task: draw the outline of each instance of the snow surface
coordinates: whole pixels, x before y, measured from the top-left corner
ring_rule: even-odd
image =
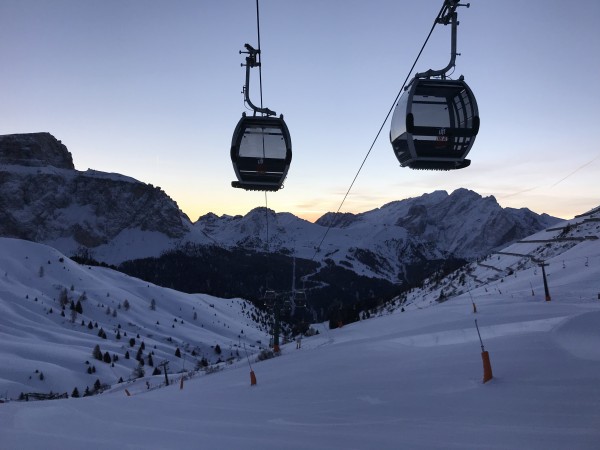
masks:
[[[226,300],[202,294],[186,294],[153,285],[106,268],[78,265],[51,247],[17,239],[0,238],[0,398],[17,398],[21,392],[72,392],[75,386],[82,393],[98,379],[103,383],[114,385],[120,377],[128,381],[137,363],[134,358],[143,340],[146,357],[152,350],[155,363],[165,360],[171,361],[169,371],[174,372],[182,370],[187,362],[187,369],[193,369],[196,360],[204,357],[210,362],[241,359],[238,355],[244,345],[250,354],[259,352],[259,341],[268,343],[267,329],[261,330],[259,325],[250,318],[253,313],[259,314],[252,305],[241,299]],[[78,314],[73,324],[68,305],[63,318],[58,299],[62,289],[67,289],[68,298],[77,301],[85,293],[86,300],[81,300],[83,314]],[[98,344],[102,352],[117,355],[114,367],[92,358],[92,349]],[[107,340],[97,336],[101,328],[107,333]],[[86,372],[92,365],[98,370],[93,375]],[[212,347],[221,346],[222,354],[218,356]],[[174,357],[178,347],[184,358]],[[137,341],[133,348],[129,343],[131,337]],[[91,329],[87,326],[90,322],[99,325]],[[130,360],[123,358],[126,351],[130,353]],[[154,298],[156,310],[149,309]],[[127,311],[124,305],[126,300],[131,305]],[[146,366],[146,371],[149,375],[153,369]],[[40,371],[45,376],[39,380]]]
[[[600,448],[600,301],[595,294],[600,292],[600,249],[595,241],[585,241],[569,249],[567,266],[551,273],[549,280],[553,301],[545,302],[542,290],[532,295],[528,286],[540,284],[531,267],[503,280],[501,293],[485,285],[440,304],[414,300],[409,309],[331,330],[321,327],[319,335],[304,339],[300,350],[291,345],[283,345],[282,356],[259,363],[250,359],[259,384],[251,386],[248,364],[235,364],[215,374],[195,376],[183,384],[148,391],[143,378],[97,396],[77,399],[0,403],[0,449],[90,449],[99,448],[156,449],[484,449],[596,449]],[[15,358],[36,358],[56,348],[56,344],[47,345],[47,324],[31,324],[31,328],[20,332],[30,356],[19,356],[2,346],[2,375]],[[481,350],[473,319],[477,319],[485,347],[490,356],[495,379],[483,385]],[[99,293],[117,284],[116,273],[93,268]],[[19,265],[8,267],[3,260],[4,278],[12,279]],[[7,313],[2,311],[2,342],[6,342]],[[65,333],[65,339],[77,353],[77,341]],[[593,260],[584,268],[572,261]],[[18,253],[21,243],[13,240],[13,252]],[[30,293],[39,280],[32,275]],[[1,290],[5,295],[10,282],[5,281]],[[477,304],[477,314],[473,314],[472,301]],[[27,308],[14,313],[27,315]],[[37,269],[37,261],[31,263],[31,270]]]
[[[145,378],[119,386],[98,396],[63,400],[0,403],[0,447],[8,449],[82,449],[109,448],[144,449],[600,449],[600,247],[597,240],[585,240],[563,248],[563,243],[544,245],[552,300],[545,302],[539,270],[529,259],[512,261],[510,255],[493,255],[485,266],[477,266],[470,290],[441,303],[432,300],[435,288],[410,293],[405,309],[333,330],[320,326],[320,334],[303,340],[299,350],[292,344],[282,346],[282,356],[259,363],[249,358],[259,384],[251,387],[248,364],[234,364],[212,375],[198,375],[183,383],[156,390],[146,390]],[[33,310],[12,304],[14,317],[1,312],[0,378],[7,379],[12,361],[26,360],[53,351],[57,344],[47,345],[49,326],[32,323],[19,331],[30,357],[6,349],[6,329],[19,314],[27,319]],[[31,274],[31,287],[16,275],[23,262],[4,257],[1,268],[8,273],[0,286],[0,297],[27,288],[33,294],[40,279]],[[481,349],[475,325],[476,318],[493,367],[494,379],[483,385]],[[114,272],[92,269],[100,293],[123,281]],[[72,334],[63,334],[67,343],[77,348]],[[35,273],[40,262],[34,261],[27,270]],[[493,279],[481,284],[474,279],[482,280],[492,272]],[[533,253],[541,246],[525,243]]]

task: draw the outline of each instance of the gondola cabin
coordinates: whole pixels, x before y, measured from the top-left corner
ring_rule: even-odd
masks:
[[[295,292],[294,299],[295,306],[299,308],[303,308],[307,306],[306,294],[304,290],[300,290]]]
[[[400,98],[395,108],[391,123],[390,138],[394,152],[402,167],[409,167],[413,169],[444,170],[460,169],[469,166],[471,160],[465,159],[473,144],[479,129],[479,119],[476,98],[462,77],[458,80],[418,78],[413,79]]]
[[[271,290],[266,290],[263,298],[264,306],[268,308],[273,308],[274,305],[277,298],[277,294],[275,291]]]
[[[233,181],[231,186],[248,190],[269,191],[276,191],[281,188],[288,172],[292,157],[291,138],[287,127],[282,116],[278,117],[262,116],[247,116],[244,112],[233,133],[231,148],[231,158],[238,181]]]

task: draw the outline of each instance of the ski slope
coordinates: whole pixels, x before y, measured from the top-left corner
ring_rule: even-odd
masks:
[[[600,249],[597,217],[563,224],[515,244],[463,270],[465,283],[457,273],[408,294],[403,304],[387,314],[332,330],[319,326],[320,334],[304,339],[300,350],[293,344],[283,345],[281,356],[258,363],[253,347],[246,361],[239,358],[216,373],[199,372],[180,385],[181,374],[172,375],[170,387],[155,389],[162,376],[147,376],[117,385],[97,396],[49,401],[9,402],[0,404],[0,448],[12,449],[309,449],[599,449],[600,437]],[[33,305],[17,311],[17,304],[32,305],[21,300],[1,313],[0,380],[8,380],[14,368],[31,358],[35,366],[46,360],[51,375],[50,362],[40,355],[76,352],[72,331],[63,334],[45,322],[8,334],[10,313],[39,320]],[[24,288],[32,296],[42,280],[55,275],[62,285],[70,280],[48,272],[39,278],[39,260],[23,262],[23,244],[12,239],[12,255],[3,259],[3,265],[12,264],[2,282],[1,295],[20,293]],[[150,320],[143,289],[155,289],[155,296],[167,291],[104,269],[85,269],[102,290],[126,285],[139,321]],[[239,300],[219,304],[219,319],[234,327],[246,320]],[[205,296],[189,296],[171,291],[173,305],[168,317],[189,306],[211,301]],[[210,335],[201,335],[203,328],[182,326],[188,340],[235,339],[235,335],[219,337],[214,323]],[[474,324],[477,319],[484,348],[489,352],[494,378],[483,384],[482,347]],[[79,274],[73,281],[92,292],[93,283],[74,266],[66,265],[66,270]],[[44,262],[51,249],[26,242],[28,252]],[[551,301],[547,301],[538,262],[545,261]],[[10,351],[8,337],[15,342],[24,342],[29,356]],[[260,338],[260,330],[247,328],[245,342]],[[437,301],[441,288],[452,293],[442,304]],[[250,365],[257,378],[257,385],[250,386]]]
[[[334,330],[321,329],[320,335],[304,339],[302,349],[296,350],[293,344],[283,346],[282,356],[252,365],[259,384],[250,387],[249,366],[240,365],[212,375],[197,376],[184,383],[157,390],[146,390],[143,378],[126,386],[132,396],[127,396],[122,388],[94,397],[41,402],[12,402],[0,405],[0,441],[6,449],[77,449],[82,448],[175,449],[468,449],[597,449],[600,441],[600,326],[600,301],[589,293],[599,290],[600,265],[596,264],[584,271],[573,265],[551,275],[552,302],[522,289],[526,274],[504,279],[502,293],[486,292],[484,287],[441,304],[409,310],[356,323]],[[483,385],[480,342],[473,322],[477,318],[485,348],[489,352],[495,379]],[[478,305],[474,315],[471,300]]]

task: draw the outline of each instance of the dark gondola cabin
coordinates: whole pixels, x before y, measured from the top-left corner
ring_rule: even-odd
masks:
[[[292,158],[291,139],[287,126],[282,117],[254,116],[246,116],[244,112],[233,133],[231,148],[231,158],[238,181],[233,181],[231,186],[248,190],[271,191],[276,191],[281,188],[286,177]]]
[[[471,160],[465,159],[473,144],[479,129],[479,118],[476,100],[471,90],[462,78],[458,80],[418,78],[413,79],[400,98],[395,108],[391,124],[390,139],[396,156],[402,166],[415,169],[446,170],[460,169],[469,166]]]

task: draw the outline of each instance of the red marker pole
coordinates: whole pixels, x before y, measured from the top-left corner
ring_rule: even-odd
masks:
[[[483,364],[483,383],[485,383],[493,378],[492,370],[490,361],[489,354],[484,348],[476,319],[475,318],[475,323],[479,338],[481,346],[482,353],[481,353]]]

